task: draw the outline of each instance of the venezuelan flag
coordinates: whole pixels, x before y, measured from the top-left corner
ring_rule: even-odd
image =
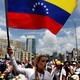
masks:
[[[12,28],[27,29],[31,29],[31,30],[35,29],[39,29],[46,28],[50,30],[53,34],[57,34],[62,27],[65,23],[74,10],[77,4],[77,0],[8,0],[8,26]]]

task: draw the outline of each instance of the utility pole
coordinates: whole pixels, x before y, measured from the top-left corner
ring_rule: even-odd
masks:
[[[76,46],[77,58],[78,60],[78,49],[77,38],[77,32],[76,28],[77,28],[76,22],[78,21],[78,17],[76,20],[74,20],[71,18],[72,23],[73,21],[75,32],[75,36]]]

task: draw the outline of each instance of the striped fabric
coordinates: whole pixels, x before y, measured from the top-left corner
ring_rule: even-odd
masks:
[[[57,34],[62,27],[65,23],[74,10],[77,4],[77,0],[8,0],[8,26],[12,28],[27,29],[33,30],[36,29],[40,29],[45,28],[50,30],[53,34]]]

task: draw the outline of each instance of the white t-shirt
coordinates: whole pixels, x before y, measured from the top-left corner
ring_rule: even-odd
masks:
[[[60,80],[60,69],[57,69],[56,67],[52,70],[51,74],[53,78],[53,75],[55,75],[56,79],[59,80]]]
[[[66,76],[66,72],[64,68],[62,68],[60,76],[60,80],[62,80],[62,75]]]
[[[28,78],[30,80],[35,80],[35,70],[31,68],[21,68],[17,66],[19,65],[17,65],[14,57],[13,56],[9,59],[11,59],[12,64],[15,71],[19,73],[24,74],[26,78]],[[44,71],[44,75],[39,73],[38,71],[38,76],[39,80],[52,80],[51,74],[47,71]]]
[[[47,80],[52,80],[50,73],[48,71],[44,71],[44,74],[40,74],[38,71],[38,76],[39,80],[44,80],[42,79]],[[26,68],[26,77],[30,78],[28,79],[31,80],[35,80],[35,70],[33,69],[28,68],[27,70]]]

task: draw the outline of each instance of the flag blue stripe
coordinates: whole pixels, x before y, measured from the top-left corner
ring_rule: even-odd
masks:
[[[65,24],[63,23],[65,23],[67,19],[70,15],[69,13],[54,5],[50,3],[46,2],[43,0],[8,0],[8,12],[15,12],[19,13],[32,14],[36,14],[46,16],[48,16],[59,23],[63,25]]]

